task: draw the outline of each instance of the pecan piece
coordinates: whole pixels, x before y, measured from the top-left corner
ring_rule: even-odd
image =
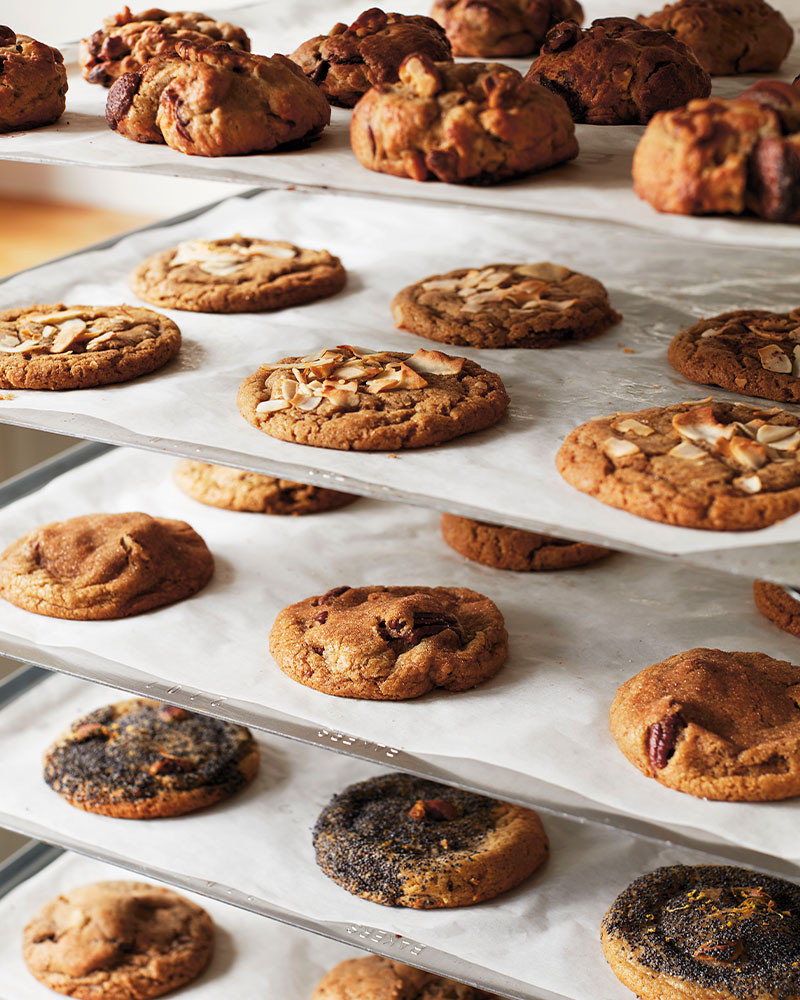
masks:
[[[100,739],[107,740],[110,735],[106,727],[98,723],[84,723],[76,729],[72,731],[72,739],[76,742],[81,743],[93,739]]]
[[[321,610],[311,621],[322,624],[326,622],[329,615],[329,610]]]
[[[312,606],[319,606],[327,603],[351,589],[349,586],[340,586],[331,589],[324,594],[316,598],[312,602]]]
[[[192,762],[186,758],[164,756],[152,764],[149,769],[150,774],[154,775],[186,773],[192,770],[194,766]]]
[[[158,711],[160,717],[166,721],[178,721],[188,718],[189,714],[186,710],[177,706],[169,705],[161,705]]]
[[[459,813],[456,807],[447,800],[441,799],[423,800],[419,798],[408,812],[409,817],[416,821],[430,820],[437,821],[450,821],[458,818]]]
[[[548,32],[541,49],[542,52],[551,53],[559,52],[572,46],[582,37],[582,28],[573,21],[563,21],[556,25]]]
[[[677,741],[686,724],[677,713],[665,717],[660,721],[653,724],[647,730],[647,751],[650,762],[654,769],[659,770],[665,768],[675,751]]]

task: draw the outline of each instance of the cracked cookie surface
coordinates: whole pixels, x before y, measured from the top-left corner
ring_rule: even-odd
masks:
[[[326,973],[316,987],[311,1000],[398,1000],[492,1000],[498,999],[477,988],[445,979],[433,973],[423,971],[377,955],[345,960]]]
[[[574,21],[579,24],[583,21],[583,9],[578,0],[435,0],[431,14],[445,29],[456,56],[492,58],[529,55],[538,52],[547,32],[555,25],[566,20]]]
[[[17,34],[8,26],[0,25],[0,75],[2,82],[0,89],[0,133],[23,129],[30,129],[50,124],[58,120],[64,112],[68,87],[62,52],[24,34]]]

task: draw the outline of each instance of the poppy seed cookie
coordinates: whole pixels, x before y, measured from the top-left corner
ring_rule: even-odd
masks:
[[[753,593],[756,606],[763,615],[783,630],[800,638],[800,595],[797,590],[766,581],[756,580],[753,585]]]
[[[2,78],[0,89],[0,133],[23,129],[30,129],[50,124],[58,120],[63,113],[66,105],[67,77],[62,54],[59,50],[25,35],[18,35],[8,26],[0,25],[0,74]]]
[[[315,989],[310,1000],[485,1000],[498,999],[477,988],[445,979],[433,973],[423,971],[377,955],[345,960],[326,973]]]
[[[456,56],[491,58],[528,55],[538,52],[548,30],[556,24],[566,20],[583,23],[583,10],[578,0],[435,0],[431,14],[445,29]]]

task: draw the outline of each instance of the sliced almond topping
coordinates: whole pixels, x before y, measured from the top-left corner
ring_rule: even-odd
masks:
[[[796,377],[800,377],[800,344],[796,344],[793,349],[792,375]]]
[[[530,265],[523,265],[515,268],[515,271],[524,275],[540,279],[547,282],[559,282],[564,280],[572,273],[570,269],[563,266],[554,264],[549,262],[542,262]]]
[[[116,338],[117,334],[117,330],[110,330],[93,338],[86,343],[86,350],[89,351],[94,350],[95,348]]]
[[[262,402],[257,405],[256,410],[257,413],[264,413],[277,411],[289,408],[290,402],[284,399],[270,399]]]
[[[420,374],[408,365],[401,362],[399,367],[400,375],[400,388],[409,389],[415,389],[424,388],[428,383]]]
[[[0,336],[0,349],[7,348],[15,348],[20,342],[18,338],[13,335],[4,334]]]
[[[67,349],[80,338],[87,328],[86,323],[81,319],[76,318],[66,321],[60,325],[59,330],[51,345],[50,349],[51,353],[59,353]]]
[[[700,339],[705,339],[713,337],[719,335],[725,331],[721,328],[710,328],[702,333]]]
[[[677,458],[690,461],[698,461],[708,456],[707,453],[702,449],[694,445],[687,441],[682,441],[672,448],[667,454]]]
[[[468,289],[473,288],[485,280],[494,273],[493,268],[488,268],[481,270],[469,270],[466,275],[459,279],[460,285],[462,289]]]
[[[751,494],[758,493],[762,488],[762,483],[760,477],[754,474],[737,477],[731,483],[744,492]]]
[[[79,307],[72,307],[56,312],[45,314],[30,314],[24,317],[25,321],[40,323],[51,323],[60,324],[67,320],[78,318],[86,318],[86,309]]]
[[[771,451],[787,451],[792,452],[797,450],[800,445],[800,431],[795,431],[794,433],[777,441],[771,443],[769,447]]]
[[[447,375],[457,375],[462,371],[466,358],[450,356],[440,351],[420,349],[405,360],[405,364],[417,372]]]
[[[322,390],[322,395],[327,399],[335,406],[342,409],[353,409],[358,406],[359,402],[357,393],[336,387],[326,387]]]
[[[792,361],[778,345],[772,344],[757,350],[761,361],[762,368],[777,373],[792,373]]]
[[[757,469],[767,464],[769,460],[769,456],[766,446],[750,439],[735,435],[728,441],[721,440],[718,446],[721,453],[727,454],[746,469]]]
[[[356,361],[348,362],[335,368],[330,372],[330,376],[334,378],[344,379],[357,378],[365,375],[367,368],[360,359]]]
[[[437,279],[422,283],[421,288],[427,291],[432,290],[451,291],[455,291],[459,289],[460,285],[459,279]]]
[[[696,407],[689,411],[675,414],[672,421],[674,429],[683,437],[693,441],[702,441],[714,445],[721,439],[729,438],[735,433],[735,425],[723,425],[715,419],[712,405],[705,405],[701,407]]]
[[[507,269],[499,269],[501,270],[494,271],[488,276],[481,281],[478,287],[481,289],[492,289],[499,285],[511,275],[511,271]]]
[[[547,309],[557,311],[566,311],[577,303],[578,300],[573,298],[566,300],[540,299],[530,300],[521,306],[522,310],[539,309]]]
[[[40,340],[29,339],[10,348],[0,347],[0,349],[5,353],[21,353],[37,349],[43,350],[44,348]]]
[[[293,379],[283,378],[280,383],[281,391],[284,399],[291,401],[294,397],[300,384]]]
[[[603,444],[603,449],[606,455],[610,458],[615,459],[628,457],[640,452],[640,449],[635,443],[616,438],[610,437]]]
[[[612,428],[619,433],[632,433],[641,436],[648,436],[654,433],[654,429],[640,421],[633,418],[629,418],[616,422],[612,424]]]
[[[322,403],[322,397],[313,395],[309,393],[305,394],[298,393],[291,401],[292,406],[303,411],[310,411],[315,409]]]
[[[365,385],[366,391],[371,394],[376,394],[381,392],[399,388],[401,383],[399,372],[393,372],[389,374],[369,381]]]
[[[788,425],[778,425],[762,423],[757,431],[756,438],[761,443],[769,445],[784,438],[788,437],[797,431],[796,427]]]

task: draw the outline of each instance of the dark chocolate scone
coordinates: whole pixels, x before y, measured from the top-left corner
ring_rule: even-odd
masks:
[[[8,26],[0,25],[0,74],[2,81],[0,88],[0,133],[23,129],[31,129],[58,121],[65,108],[68,85],[62,53],[57,49],[35,40],[27,35],[17,34]]]
[[[584,16],[582,7],[578,0],[435,0],[431,14],[445,29],[456,56],[487,58],[531,55],[538,52],[549,28],[568,19],[581,25]]]
[[[49,747],[44,756],[44,779],[50,787],[76,808],[113,817],[135,819],[174,816],[199,809],[226,798],[248,783],[258,770],[259,750],[248,728],[147,699],[133,699],[104,706],[73,722],[69,730]]]
[[[800,592],[794,587],[785,587],[768,581],[756,580],[753,585],[753,593],[756,606],[763,615],[783,630],[800,638]]]
[[[475,987],[445,979],[433,973],[423,971],[377,955],[344,960],[324,975],[312,994],[311,1000],[499,1000],[491,995]]]
[[[318,865],[327,876],[354,895],[385,905],[420,909],[465,906],[491,899],[513,888],[529,877],[548,857],[548,840],[538,815],[532,810],[405,774],[390,772],[350,786],[332,798],[317,820],[312,836]]]

